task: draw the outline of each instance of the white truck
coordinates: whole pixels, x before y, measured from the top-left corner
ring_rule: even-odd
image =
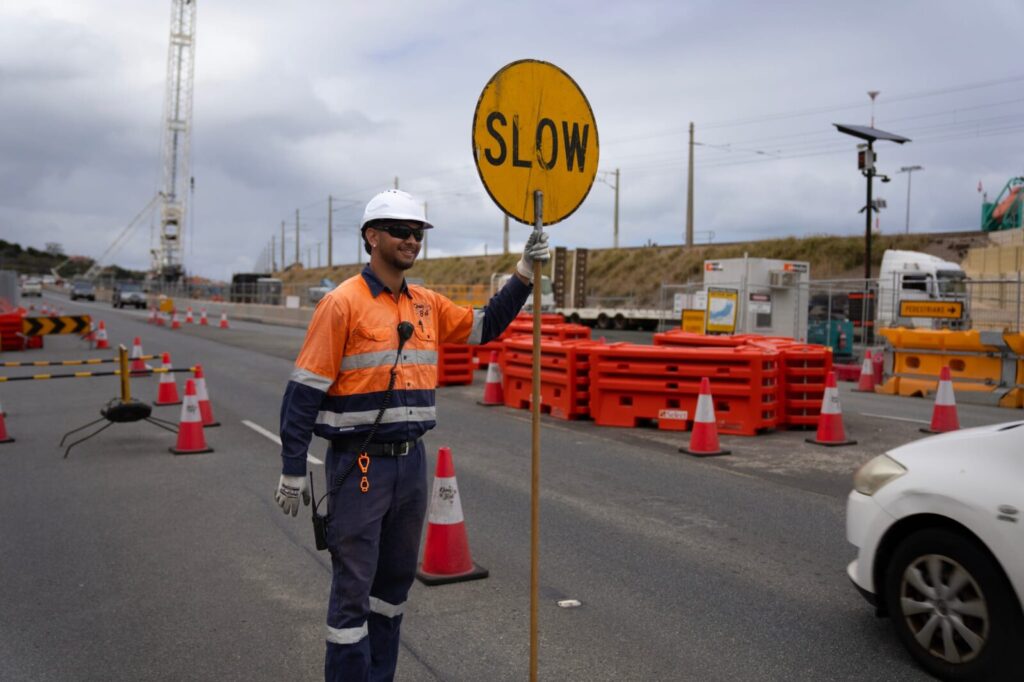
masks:
[[[970,326],[966,285],[966,275],[960,265],[925,253],[897,250],[885,250],[879,274],[876,310],[876,327],[890,327],[894,326],[934,328],[949,327],[958,328]],[[956,319],[945,317],[900,317],[900,301],[960,302],[964,314]]]

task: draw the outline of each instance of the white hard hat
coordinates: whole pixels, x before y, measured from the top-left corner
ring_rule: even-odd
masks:
[[[366,206],[361,224],[361,229],[371,221],[384,219],[409,220],[420,222],[425,230],[433,227],[426,219],[425,204],[406,192],[395,189],[389,189],[374,196]]]

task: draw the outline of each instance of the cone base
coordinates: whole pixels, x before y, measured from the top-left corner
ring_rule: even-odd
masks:
[[[805,441],[812,444],[821,445],[831,447],[835,446],[852,445],[857,443],[857,440],[828,441],[821,441],[815,438],[806,438]]]
[[[180,400],[174,401],[162,402],[158,400],[152,404],[155,406],[166,406],[181,405],[183,401],[179,399]]]
[[[175,447],[171,447],[167,449],[173,454],[178,455],[182,455],[201,454],[213,452],[215,451],[213,449],[208,447],[200,449],[190,450],[179,449]]]
[[[688,447],[681,447],[677,449],[679,452],[695,456],[714,456],[727,455],[731,454],[731,450],[725,449],[720,449],[712,451],[703,451],[693,450]]]
[[[929,427],[923,427],[919,429],[920,432],[928,434],[932,434],[947,433],[952,431],[959,430],[959,428],[941,429],[933,429]]]
[[[857,388],[849,389],[853,392],[876,393],[875,389],[874,387],[869,389],[865,388]]]
[[[216,421],[215,422],[207,423],[203,423],[203,428],[220,427],[221,423]]]
[[[15,442],[15,438],[9,437],[8,438],[1,440],[0,439],[0,444],[5,443]]]
[[[503,406],[505,401],[497,402],[486,402],[482,400],[477,400],[477,404],[481,406],[493,407],[496,406]]]
[[[424,584],[429,586],[454,583],[487,578],[489,575],[489,571],[474,562],[471,570],[466,572],[446,575],[428,573],[418,569],[416,575],[417,579]]]

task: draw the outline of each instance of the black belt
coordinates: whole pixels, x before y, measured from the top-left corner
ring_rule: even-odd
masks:
[[[413,440],[409,441],[388,443],[370,443],[365,446],[364,451],[371,456],[381,456],[390,457],[405,456],[416,447],[418,440]],[[335,451],[346,452],[355,452],[362,444],[362,439],[337,439],[332,441],[332,447]]]

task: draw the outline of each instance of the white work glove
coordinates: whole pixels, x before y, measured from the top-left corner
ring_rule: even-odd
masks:
[[[548,233],[535,229],[531,233],[524,248],[523,256],[517,264],[516,269],[519,274],[532,282],[533,278],[533,263],[536,261],[545,262],[550,259],[550,254],[548,244]]]
[[[290,513],[293,517],[297,515],[299,507],[299,497],[301,493],[303,502],[307,507],[310,503],[310,494],[307,485],[306,476],[295,476],[281,475],[278,487],[275,493],[275,499],[286,515]]]

